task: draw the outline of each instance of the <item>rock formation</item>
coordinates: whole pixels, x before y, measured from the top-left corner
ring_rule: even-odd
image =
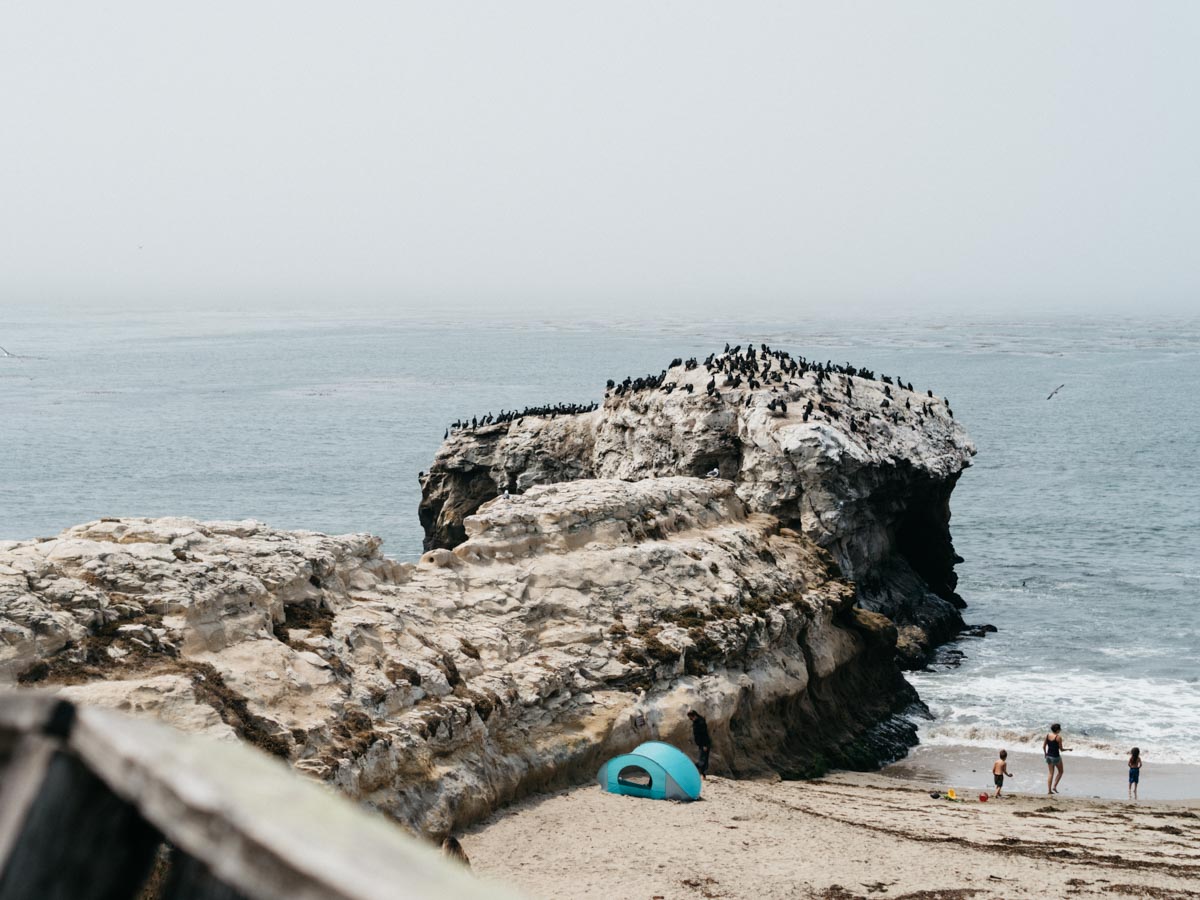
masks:
[[[250,742],[428,835],[443,835],[528,792],[588,779],[603,760],[652,736],[689,747],[688,707],[703,710],[715,740],[713,772],[804,776],[831,766],[869,767],[902,754],[916,732],[900,713],[918,701],[897,668],[960,629],[947,498],[974,449],[943,403],[865,373],[802,366],[765,351],[678,364],[658,376],[613,386],[601,409],[560,415],[508,414],[502,422],[454,432],[424,479],[421,512],[430,548],[417,564],[389,561],[373,536],[277,531],[255,522],[200,522],[189,519],[104,519],[69,529],[54,539],[0,542],[0,685],[51,685],[73,699],[157,717],[186,730]]]
[[[713,356],[702,364],[678,360],[660,375],[611,387],[600,410],[567,416],[531,416],[451,433],[422,482],[421,520],[426,532],[426,549],[456,547],[466,536],[464,522],[482,503],[505,492],[520,493],[535,485],[594,478],[637,480],[674,474],[702,477],[713,470],[736,484],[736,492],[750,511],[768,513],[831,552],[845,577],[856,582],[860,606],[886,615],[901,627],[901,658],[910,666],[924,665],[930,649],[963,629],[949,525],[951,490],[976,450],[944,400],[860,370],[793,360],[785,354],[752,348]]]
[[[869,766],[900,753],[913,741],[912,727],[890,715],[915,699],[893,664],[895,630],[885,618],[852,606],[854,594],[824,550],[767,514],[749,512],[728,480],[670,477],[636,482],[602,480],[533,487],[519,498],[493,500],[463,522],[469,538],[453,550],[431,550],[416,564],[398,564],[381,556],[376,538],[276,531],[252,522],[206,524],[187,519],[105,520],[71,528],[51,540],[0,543],[0,682],[58,686],[71,699],[151,715],[187,730],[250,741],[425,833],[443,834],[526,792],[589,778],[602,760],[653,735],[689,746],[688,707],[704,710],[716,740],[714,771],[743,775],[772,771],[791,776],[820,772],[827,765]]]

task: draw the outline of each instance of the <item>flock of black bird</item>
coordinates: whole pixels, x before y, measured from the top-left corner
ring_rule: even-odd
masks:
[[[594,411],[598,408],[598,404],[593,402],[589,404],[557,404],[529,407],[519,411],[510,411],[502,410],[497,414],[488,413],[483,416],[457,420],[448,427],[444,435],[444,440],[452,432],[464,430],[473,430],[495,424],[519,422],[526,417],[554,418],[561,415],[572,415]]]
[[[814,375],[820,400],[807,399],[802,415],[804,422],[818,412],[833,420],[840,420],[843,414],[834,405],[839,398],[825,390],[844,392],[846,401],[853,401],[853,377],[880,381],[884,384],[883,416],[897,424],[906,416],[894,403],[898,400],[892,391],[893,386],[913,393],[913,385],[897,377],[878,375],[871,370],[850,365],[809,360],[802,356],[793,357],[785,351],[774,350],[764,343],[757,346],[726,345],[723,353],[710,355],[703,360],[675,358],[661,373],[634,378],[627,376],[623,381],[607,380],[605,399],[658,390],[668,394],[678,390],[694,393],[696,387],[690,382],[667,381],[668,372],[682,366],[686,373],[703,366],[711,376],[705,387],[708,397],[723,400],[722,392],[745,387],[754,392],[769,388],[773,395],[765,405],[769,411],[782,415],[788,413],[788,402],[784,392],[800,386],[792,382],[810,373]],[[476,429],[499,423],[519,422],[526,416],[553,417],[595,411],[597,403],[528,407],[521,411],[508,411],[455,421],[447,430],[443,438],[453,432]],[[933,391],[928,391],[917,407],[916,418],[920,421],[934,413],[930,400],[934,399]],[[848,424],[850,432],[856,433],[866,424],[850,414]],[[911,397],[904,397],[903,409],[910,414],[914,409]],[[753,406],[755,395],[746,394],[744,407]],[[948,415],[953,418],[948,402],[943,399]]]

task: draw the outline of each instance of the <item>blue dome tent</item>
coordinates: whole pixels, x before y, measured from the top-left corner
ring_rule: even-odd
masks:
[[[670,744],[651,740],[640,745],[631,752],[615,757],[602,765],[597,774],[597,780],[601,787],[608,792],[652,799],[695,800],[700,798],[702,783],[700,773],[685,753]]]

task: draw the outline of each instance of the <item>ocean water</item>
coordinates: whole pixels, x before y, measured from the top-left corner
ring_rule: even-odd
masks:
[[[448,423],[461,416],[547,402],[600,400],[605,379],[657,372],[674,356],[705,355],[729,342],[761,341],[811,357],[853,361],[947,396],[981,450],[953,495],[953,527],[967,621],[994,623],[999,633],[960,642],[964,663],[910,676],[936,717],[922,728],[924,742],[1035,749],[1048,723],[1061,720],[1075,753],[1116,758],[1137,743],[1148,761],[1200,763],[1200,401],[1200,319],[839,321],[824,319],[765,322],[652,318],[623,322],[547,320],[336,313],[278,316],[239,313],[94,311],[71,314],[0,308],[0,378],[0,539],[36,537],[103,515],[187,515],[203,518],[256,518],[278,527],[379,533],[389,554],[407,560],[420,554],[417,471],[427,467]]]

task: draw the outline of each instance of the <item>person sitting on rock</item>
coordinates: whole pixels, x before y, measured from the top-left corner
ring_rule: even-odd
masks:
[[[690,710],[687,715],[692,722],[693,738],[699,750],[699,758],[696,764],[702,778],[706,779],[712,743],[707,724],[706,719],[694,710]]]

